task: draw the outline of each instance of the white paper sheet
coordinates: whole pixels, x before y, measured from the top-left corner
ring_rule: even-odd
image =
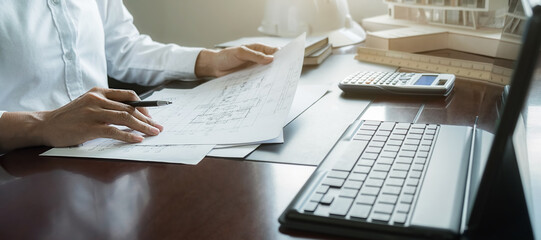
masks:
[[[194,94],[188,102],[175,100],[171,105],[158,108],[151,116],[166,128],[160,135],[146,138],[140,145],[208,144],[234,144],[263,141],[279,137],[293,100],[302,67],[304,47],[304,35],[296,39],[276,53],[273,63],[266,65],[259,65],[212,80],[191,90]]]
[[[290,112],[287,118],[287,124],[292,121],[327,93],[328,85],[324,84],[312,85],[302,85],[300,84],[297,89],[292,105]],[[207,156],[217,157],[234,158],[243,158],[256,149],[260,144],[267,143],[273,143],[271,140],[266,142],[260,143],[253,145],[217,145],[212,151],[207,154]],[[283,134],[281,134],[281,142],[277,140],[274,143],[278,143],[283,142]]]
[[[232,158],[243,158],[245,157],[256,149],[260,145],[258,144],[254,145],[247,145],[231,147],[219,148],[212,149],[212,150],[206,155],[211,157]]]
[[[129,160],[155,162],[178,163],[194,165],[198,164],[215,145],[177,145],[169,146],[165,145],[161,146],[141,146],[122,142],[117,140],[100,138],[85,143],[77,147],[57,148],[53,148],[39,156],[51,156],[74,157],[99,158]]]

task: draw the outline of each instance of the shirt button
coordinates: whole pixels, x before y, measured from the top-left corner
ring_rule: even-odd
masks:
[[[71,50],[69,53],[68,51],[65,55],[65,58],[68,60],[72,60],[74,58],[74,54]]]

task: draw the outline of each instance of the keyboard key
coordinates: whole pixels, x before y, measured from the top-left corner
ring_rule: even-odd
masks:
[[[402,141],[398,140],[389,140],[388,142],[387,140],[387,145],[394,146],[398,146],[402,145]]]
[[[330,194],[326,194],[321,200],[320,202],[323,204],[328,205],[329,205],[333,202],[334,198],[334,196]]]
[[[362,159],[358,161],[357,165],[359,166],[363,166],[372,167],[374,165],[375,161],[376,160],[372,160]]]
[[[411,164],[413,160],[413,158],[409,157],[399,157],[396,159],[396,163],[398,163]]]
[[[381,152],[382,148],[378,147],[367,147],[367,150],[366,148],[365,153],[370,153],[379,154]]]
[[[381,157],[394,158],[395,158],[397,154],[396,152],[391,152],[385,151],[381,153]]]
[[[329,188],[329,186],[327,185],[321,185],[317,188],[316,193],[320,193],[324,194],[327,193],[327,192]]]
[[[359,181],[347,180],[344,184],[343,186],[344,188],[355,189],[359,190],[361,187],[363,183],[364,182]]]
[[[357,196],[357,192],[358,192],[357,190],[344,188],[340,190],[339,197],[354,198]]]
[[[378,155],[379,154],[369,153],[364,153],[363,155],[362,153],[361,159],[368,159],[373,160],[377,159]]]
[[[411,127],[413,129],[424,129],[426,126],[426,124],[412,124]]]
[[[427,158],[428,156],[428,152],[419,152],[417,155],[417,157],[423,158]]]
[[[363,122],[363,125],[373,125],[378,126],[383,122],[378,121],[366,120]]]
[[[423,139],[428,140],[433,140],[434,138],[434,136],[432,135],[427,135],[423,136]]]
[[[426,146],[431,146],[432,142],[432,140],[422,140],[420,144]]]
[[[372,207],[371,205],[358,204],[354,204],[351,209],[350,214],[350,216],[356,218],[360,218],[364,219],[368,218],[368,216]]]
[[[388,137],[391,133],[390,131],[380,130],[379,130],[374,134],[377,136],[383,136]]]
[[[390,214],[377,213],[373,213],[371,216],[372,220],[379,221],[388,222],[390,218]]]
[[[381,148],[385,145],[384,144],[383,142],[370,142],[368,146],[369,147],[377,147]]]
[[[359,196],[356,201],[356,203],[364,204],[369,205],[373,205],[375,203],[376,197],[377,196],[367,195],[359,195]]]
[[[395,129],[406,129],[406,130],[410,128],[410,123],[398,123],[395,125]]]
[[[430,146],[419,146],[419,151],[428,152],[430,150]]]
[[[410,208],[410,205],[408,204],[398,204],[397,208],[397,212],[404,213],[408,213]]]
[[[353,138],[353,140],[362,140],[367,141],[371,140],[372,136],[370,135],[355,135]]]
[[[382,187],[384,181],[382,179],[378,179],[370,178],[365,181],[365,186],[377,187],[379,187],[377,188]]]
[[[383,149],[383,151],[394,152],[398,152],[400,148],[400,146],[394,145],[386,145]]]
[[[373,138],[372,136],[372,141],[376,141],[383,142],[387,141],[387,137],[383,136],[374,136]]]
[[[389,137],[390,140],[394,140],[403,141],[405,139],[405,135],[393,134]]]
[[[417,134],[410,134],[406,136],[406,140],[421,140],[422,136],[423,135]]]
[[[344,179],[342,179],[326,177],[323,181],[322,184],[334,187],[341,187],[343,185],[344,181]]]
[[[340,157],[335,164],[332,170],[350,171],[354,166],[356,162],[366,146],[368,145],[368,141],[350,141],[348,146],[340,156]]]
[[[379,171],[374,171],[370,173],[370,178],[381,179],[385,179],[387,175],[387,172]]]
[[[305,212],[314,212],[316,209],[318,205],[318,203],[316,202],[309,202],[305,204],[304,209]]]
[[[357,165],[353,168],[352,172],[359,173],[366,173],[370,172],[371,168],[372,167],[364,166]]]
[[[407,133],[407,128],[405,129],[394,129],[396,130],[392,131],[392,134],[402,135],[406,135]]]
[[[414,187],[418,186],[419,182],[419,179],[417,178],[413,178],[411,177],[406,180],[406,185],[409,186],[414,186]]]
[[[382,124],[381,122],[379,129],[381,130],[392,131],[394,127],[395,124],[391,122],[383,122]]]
[[[345,198],[339,197],[335,199],[335,200],[331,205],[329,214],[333,215],[344,216],[346,215],[353,202],[353,199],[351,198]]]
[[[364,124],[358,129],[363,130],[372,130],[374,131],[378,129],[378,126],[376,125],[370,125]]]
[[[402,195],[401,199],[400,200],[401,203],[405,203],[410,204],[413,202],[413,195]]]
[[[420,178],[422,172],[418,171],[413,171],[410,173],[410,177],[415,178]]]
[[[435,124],[430,124],[425,128],[431,130],[436,130],[437,129],[437,125]]]
[[[382,164],[387,164],[389,165],[393,163],[394,159],[395,158],[381,157],[381,156],[377,159],[377,163]]]
[[[382,213],[391,214],[394,208],[394,206],[393,204],[379,203],[379,202],[375,204],[373,210],[374,213]]]
[[[395,186],[402,187],[404,183],[405,180],[400,178],[390,178],[384,183],[391,186]]]
[[[378,202],[390,204],[396,204],[397,200],[398,200],[398,196],[396,195],[385,194],[381,194],[379,197]]]
[[[348,179],[349,180],[361,181],[365,181],[365,180],[367,176],[367,174],[365,173],[358,173],[354,172],[352,173],[351,173]]]
[[[409,130],[409,133],[412,134],[423,134],[424,130],[424,127],[423,129],[419,129],[413,128]]]
[[[373,187],[365,186],[360,190],[360,194],[367,195],[377,196],[378,192],[379,194],[380,188],[378,187]]]
[[[382,189],[382,193],[390,194],[394,195],[398,195],[400,192],[401,188],[396,186],[385,185]]]
[[[405,141],[404,139],[404,144],[407,145],[418,145],[420,144],[420,140],[418,140],[406,139]]]
[[[415,151],[417,150],[417,146],[413,145],[404,145],[403,147],[402,145],[402,150],[407,151]]]
[[[315,193],[315,195],[314,193],[310,199],[310,201],[316,202],[320,202],[323,197],[323,194],[319,193]]]
[[[408,164],[399,163],[395,163],[393,166],[393,170],[395,170],[408,171],[410,167],[410,165]]]
[[[425,134],[430,135],[434,135],[435,133],[435,129],[427,129],[425,132]]]
[[[398,155],[400,157],[406,157],[413,158],[415,156],[415,152],[409,151],[400,151]]]
[[[327,175],[328,177],[335,178],[343,179],[347,178],[347,177],[349,173],[350,172],[342,171],[329,171]]]
[[[413,195],[415,193],[416,189],[416,187],[412,186],[405,186],[403,192],[405,193],[403,194],[408,194]]]
[[[389,177],[394,178],[398,178],[405,179],[407,174],[407,172],[406,171],[394,170],[394,169],[390,172]]]
[[[379,171],[388,172],[390,170],[391,166],[392,165],[382,164],[376,164],[373,168],[374,171]]]
[[[412,169],[412,170],[417,171],[422,171],[424,167],[424,165],[420,164],[413,164]]]
[[[393,216],[393,222],[395,223],[404,224],[406,220],[407,216],[407,214],[403,213],[395,213]]]
[[[426,162],[426,158],[416,158],[414,162],[414,163],[419,164],[423,164],[423,166]]]
[[[359,135],[366,135],[373,136],[375,134],[375,130],[364,130],[360,129],[362,130],[358,130],[356,134]]]

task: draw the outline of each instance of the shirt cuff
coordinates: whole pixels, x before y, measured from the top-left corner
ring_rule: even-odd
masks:
[[[166,64],[166,69],[170,70],[170,71],[179,73],[183,77],[192,78],[196,78],[195,71],[195,67],[197,58],[199,54],[204,48],[179,47],[174,49],[170,52],[169,59]]]
[[[0,111],[0,119],[2,116],[4,112],[5,114],[5,111]]]

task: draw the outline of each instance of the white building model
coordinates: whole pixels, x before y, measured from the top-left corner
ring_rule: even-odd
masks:
[[[521,0],[382,0],[388,5],[389,11],[388,15],[380,16],[363,20],[363,26],[368,32],[366,43],[367,47],[415,53],[420,52],[443,49],[448,49],[494,57],[513,59],[520,40],[525,19]]]

